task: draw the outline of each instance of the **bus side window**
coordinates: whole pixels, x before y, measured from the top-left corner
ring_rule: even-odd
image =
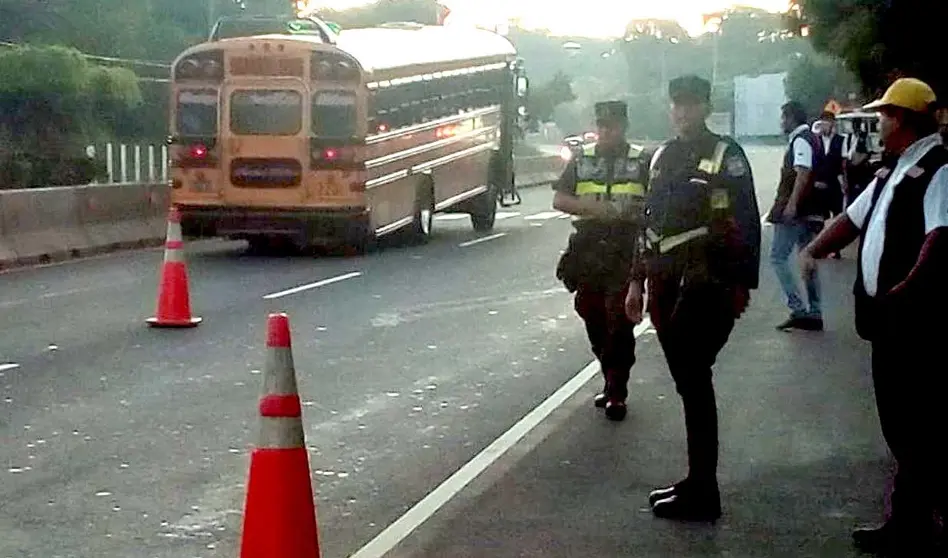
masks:
[[[448,93],[447,87],[449,83],[449,79],[441,77],[432,81],[429,87],[429,101],[431,105],[431,109],[430,113],[433,119],[440,119],[450,113],[446,97]]]

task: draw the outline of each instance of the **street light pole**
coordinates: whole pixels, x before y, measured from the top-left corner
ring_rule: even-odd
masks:
[[[207,0],[207,19],[208,33],[210,34],[213,28],[216,21],[216,0]]]

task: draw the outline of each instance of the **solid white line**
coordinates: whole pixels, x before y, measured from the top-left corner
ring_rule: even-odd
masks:
[[[5,364],[0,364],[0,372],[1,372],[14,369],[19,368],[19,365],[14,363],[9,363]]]
[[[492,235],[461,243],[458,247],[467,247],[493,240],[506,236],[508,234],[505,232]]]
[[[538,220],[546,220],[559,217],[565,213],[558,211],[547,211],[531,215],[525,217],[525,220],[531,221]]]
[[[381,558],[409,536],[416,529],[432,516],[496,461],[519,442],[537,426],[599,373],[598,361],[592,361],[573,377],[503,434],[452,475],[373,539],[349,558]],[[635,336],[638,337],[651,328],[651,321],[646,317],[635,329]]]
[[[279,292],[266,295],[262,298],[269,300],[274,299],[328,285],[361,276],[361,272],[353,272],[326,279],[309,284],[303,285]]]

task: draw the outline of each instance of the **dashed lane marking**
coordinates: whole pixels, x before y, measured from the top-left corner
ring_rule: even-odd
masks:
[[[346,274],[326,279],[312,283],[299,286],[279,292],[266,295],[263,298],[267,300],[275,299],[290,295],[325,286],[361,276],[362,272],[352,272]]]
[[[558,211],[547,211],[531,215],[525,217],[525,220],[530,221],[548,220],[554,218],[558,218],[565,213]]]
[[[436,488],[373,539],[349,558],[381,558],[393,549],[466,487],[470,483],[519,442],[585,385],[599,374],[598,361],[592,361],[566,383]],[[650,320],[646,317],[635,329],[635,336],[639,337],[652,328]]]
[[[2,372],[14,369],[19,368],[20,365],[15,363],[7,363],[3,364],[0,364],[0,372]]]
[[[459,247],[467,247],[475,245],[497,239],[502,238],[508,234],[505,232],[495,234],[491,235],[464,242],[459,244]]]

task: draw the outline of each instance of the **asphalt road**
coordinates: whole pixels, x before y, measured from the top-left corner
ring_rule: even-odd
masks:
[[[590,359],[581,324],[552,272],[571,225],[550,209],[548,188],[525,190],[522,206],[503,211],[493,234],[475,235],[467,219],[444,215],[435,222],[436,238],[426,247],[391,246],[365,257],[252,256],[236,243],[205,242],[189,246],[192,306],[205,322],[194,330],[158,331],[143,325],[153,309],[161,251],[137,252],[0,274],[0,557],[220,557],[237,555],[249,451],[254,445],[267,312],[289,312],[324,558],[349,557],[487,447],[584,368]],[[772,327],[785,313],[765,261],[764,285],[720,360],[718,386],[722,402],[722,479],[729,516],[715,533],[660,524],[640,511],[650,486],[677,478],[683,466],[680,411],[655,342],[647,329],[642,336],[629,419],[621,425],[606,423],[588,403],[599,379],[581,388],[472,484],[456,493],[394,552],[406,556],[578,556],[823,556],[818,548],[843,548],[850,519],[877,511],[884,459],[868,389],[866,347],[854,337],[847,306],[852,259],[827,263],[828,331],[820,335],[777,334]],[[768,148],[749,148],[763,204],[772,197],[778,153]],[[282,295],[283,291],[356,272],[347,280]]]

